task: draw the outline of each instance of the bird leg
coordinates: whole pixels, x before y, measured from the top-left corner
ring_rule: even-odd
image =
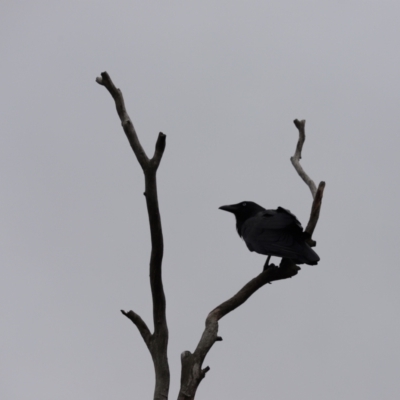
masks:
[[[264,265],[263,270],[264,272],[268,267],[269,269],[269,262],[271,258],[271,256],[270,254],[267,258],[267,259]]]

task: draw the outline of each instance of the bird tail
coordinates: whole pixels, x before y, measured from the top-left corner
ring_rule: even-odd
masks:
[[[310,247],[307,245],[306,257],[307,259],[306,263],[310,265],[317,265],[320,260],[320,258],[316,252]]]
[[[295,240],[290,247],[285,246],[285,247],[282,246],[279,251],[279,256],[287,258],[291,258],[296,264],[300,264],[317,265],[320,260],[320,258],[316,252],[305,242],[302,240],[298,240],[300,241]]]
[[[280,257],[284,258],[288,258],[292,260],[297,264],[317,265],[320,260],[320,258],[317,254],[307,243],[303,242],[298,242],[296,241],[289,246],[275,245],[269,247],[268,252],[262,254],[269,254]]]

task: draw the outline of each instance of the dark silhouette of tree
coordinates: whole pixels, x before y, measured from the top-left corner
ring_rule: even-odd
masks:
[[[122,93],[114,84],[107,72],[103,72],[100,77],[96,78],[96,82],[106,88],[114,99],[116,107],[122,126],[130,144],[143,171],[145,179],[145,192],[151,235],[150,282],[152,295],[154,330],[152,334],[147,325],[139,315],[132,310],[127,312],[121,310],[122,314],[131,320],[139,331],[150,353],[154,364],[155,374],[155,383],[154,400],[164,400],[168,399],[170,376],[167,354],[168,338],[168,328],[166,318],[166,302],[162,279],[163,237],[160,213],[158,203],[156,174],[164,152],[166,143],[166,135],[160,132],[156,143],[153,157],[149,158],[141,145],[132,122],[126,110]],[[204,360],[214,343],[223,339],[218,335],[218,321],[226,315],[241,305],[260,288],[266,284],[278,280],[290,278],[297,274],[300,268],[288,259],[282,259],[279,267],[272,265],[247,283],[242,289],[229,299],[216,307],[208,315],[205,322],[205,328],[194,352],[184,351],[181,355],[181,383],[178,400],[194,400],[198,386],[211,368],[203,366]],[[317,189],[315,184],[305,172],[300,164],[302,148],[305,140],[305,120],[300,121],[296,119],[294,123],[300,133],[295,153],[291,160],[294,167],[311,191],[313,199],[309,221],[305,230],[308,235],[308,241],[311,246],[315,246],[316,242],[311,238],[318,221],[325,184],[321,181]]]

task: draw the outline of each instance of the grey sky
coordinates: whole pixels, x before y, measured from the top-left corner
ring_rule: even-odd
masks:
[[[216,344],[205,361],[212,368],[198,391],[198,399],[257,399],[392,400],[400,395],[399,250],[398,226],[400,195],[398,176],[400,85],[399,74],[400,2],[336,1],[258,1],[147,2],[115,1],[38,1],[2,2],[0,16],[0,38],[2,85],[0,98],[1,230],[0,330],[1,334],[0,397],[5,400],[136,399],[152,398],[154,369],[144,344],[132,323],[121,315],[119,309],[134,309],[151,325],[151,307],[148,280],[149,238],[142,173],[122,131],[110,94],[94,80],[105,69],[125,95],[126,105],[144,146],[151,154],[159,130],[167,134],[167,148],[158,174],[160,203],[165,239],[164,274],[170,332],[171,400],[178,395],[181,351],[194,349],[200,337],[207,313],[261,271],[265,258],[249,252],[235,232],[233,217],[218,210],[218,206],[251,199],[267,208],[286,207],[306,224],[311,203],[311,194],[288,161],[295,148],[298,133],[291,120],[306,119],[307,138],[301,163],[314,180],[328,182],[316,236],[320,265],[303,267],[298,277],[263,287],[247,303],[221,321],[220,334],[225,341]]]

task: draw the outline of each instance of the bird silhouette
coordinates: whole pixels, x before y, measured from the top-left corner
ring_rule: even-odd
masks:
[[[249,201],[244,201],[240,203],[220,207],[220,209],[234,214],[236,218],[236,228],[240,237],[242,237],[250,251],[269,256],[264,268],[268,267],[269,260],[271,256],[275,256],[289,259],[298,264],[316,265],[320,259],[316,252],[311,248],[307,242],[309,235],[304,232],[300,223],[295,216],[289,210],[279,207],[275,210],[268,210],[253,202]]]

